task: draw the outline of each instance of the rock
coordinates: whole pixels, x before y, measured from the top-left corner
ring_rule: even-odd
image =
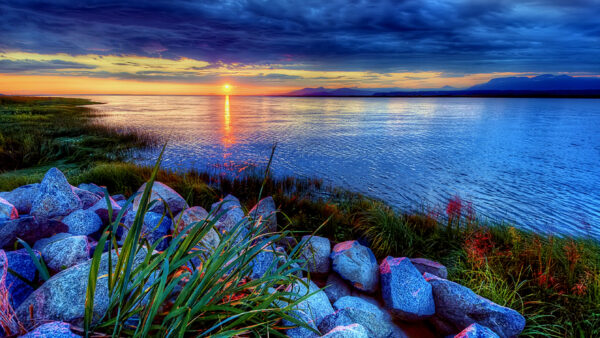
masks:
[[[431,284],[436,308],[436,316],[446,322],[452,325],[456,328],[455,332],[475,323],[485,326],[489,328],[501,337],[508,337],[519,336],[525,325],[525,321],[524,317],[514,310],[499,305],[494,303],[489,300],[478,295],[468,288],[458,284],[425,272],[424,277]]]
[[[309,319],[318,326],[327,315],[334,313],[334,311],[326,295],[323,291],[319,291],[319,288],[311,281],[303,278],[285,290],[298,296],[296,297],[290,296],[291,298],[296,299],[300,298],[310,293],[315,293],[295,306],[293,312],[300,312],[308,315]],[[308,282],[308,286],[304,284]]]
[[[346,241],[335,245],[330,256],[332,260],[332,269],[338,273],[343,279],[349,281],[353,286],[359,290],[372,293],[377,289],[379,282],[378,264],[373,252],[368,248],[358,243],[358,241]]]
[[[263,228],[265,232],[269,232],[269,233],[277,231],[277,210],[273,197],[269,196],[259,201],[248,213],[249,218],[255,221],[257,225]]]
[[[281,246],[287,251],[285,252],[290,252],[298,243],[296,239],[294,237],[290,236],[286,236],[278,240],[277,244]]]
[[[65,233],[60,233],[49,238],[39,240],[34,246],[34,249],[39,250],[48,268],[54,271],[60,271],[68,268],[88,260],[90,248],[86,236],[75,236]]]
[[[57,216],[65,216],[78,209],[82,209],[82,202],[79,198],[73,191],[67,180],[61,171],[56,168],[51,168],[44,177],[39,187],[39,192],[34,200],[32,204],[31,215],[37,217],[39,221]]]
[[[446,267],[440,263],[423,258],[411,258],[410,260],[412,264],[421,274],[428,273],[432,274],[441,278],[447,279],[448,272]]]
[[[258,279],[264,276],[269,271],[273,272],[277,269],[277,265],[278,264],[274,263],[276,256],[273,249],[267,247],[259,252],[256,256],[250,263],[252,270],[249,276],[252,279]]]
[[[17,317],[28,327],[36,323],[47,321],[63,321],[82,327],[84,317],[86,293],[89,273],[92,260],[88,260],[82,263],[60,272],[53,276],[32,293],[16,310]],[[94,301],[94,322],[104,315],[109,306],[108,289],[108,281],[106,277],[108,273],[108,252],[101,257]],[[133,269],[142,264],[147,253],[146,248],[141,248],[134,258]],[[112,251],[113,268],[118,256]],[[33,318],[29,315],[31,307]]]
[[[173,226],[171,230],[174,233],[179,232],[192,223],[199,222],[208,219],[208,212],[203,208],[199,206],[193,206],[195,207],[188,208],[182,211],[176,215],[173,221],[174,224],[177,223],[177,227]],[[176,227],[177,231],[174,231]]]
[[[102,197],[93,193],[89,191],[85,190],[72,186],[72,188],[73,192],[77,195],[82,202],[82,209],[86,209],[92,206],[99,201]]]
[[[309,272],[320,274],[327,274],[330,270],[330,263],[331,245],[329,239],[317,236],[303,236],[301,241],[304,245],[301,252],[301,257],[308,262],[307,267]]]
[[[22,338],[41,338],[45,337],[60,338],[77,338],[82,337],[70,331],[70,325],[64,322],[54,321],[55,322],[46,323],[42,325],[22,336]]]
[[[128,199],[122,194],[115,194],[117,195],[112,195],[110,196],[113,200],[117,202],[117,203],[121,201],[125,201]]]
[[[326,316],[321,322],[318,327],[320,332],[329,332],[337,327],[350,325],[354,323],[350,318],[348,314],[346,309],[335,311],[335,312],[331,314]]]
[[[211,209],[210,215],[211,219],[218,217],[218,219],[215,224],[215,225],[220,232],[228,232],[237,225],[243,220],[245,216],[240,204],[239,200],[235,197],[231,195],[227,195],[224,199],[218,202],[212,204]]]
[[[402,320],[411,321],[421,320],[431,316],[435,313],[435,306],[433,298],[431,285],[424,279],[422,275],[412,264],[407,257],[395,258],[389,256],[382,261],[380,268],[380,276],[382,297],[386,306],[394,316]]]
[[[287,337],[294,338],[317,338],[321,336],[321,335],[307,328],[300,326],[296,326],[285,331]],[[313,320],[311,320],[309,315],[303,312],[294,312],[289,315],[303,322],[307,323],[310,327],[318,332],[318,330]],[[285,326],[292,326],[297,325],[289,321],[284,319],[283,322]]]
[[[357,323],[363,326],[368,332],[368,337],[383,337],[387,338],[398,337],[406,337],[406,334],[392,322],[391,317],[384,311],[377,306],[357,297],[349,296],[338,299],[333,306],[335,310],[340,311],[344,310],[344,314],[354,323]]]
[[[335,273],[331,273],[328,277],[326,283],[326,287],[323,289],[332,304],[336,302],[339,298],[351,295],[351,290],[350,286]]]
[[[107,203],[105,196],[99,200],[99,201],[89,208],[85,210],[94,211],[100,218],[104,224],[109,224],[109,214],[108,210],[109,204],[112,209],[111,221],[114,221],[118,215],[121,209],[121,206],[111,198],[109,196],[109,200]]]
[[[454,337],[457,338],[498,338],[499,336],[487,327],[474,323],[469,326],[462,331]]]
[[[4,252],[3,250],[0,250],[0,277],[4,268],[9,268],[31,283],[35,283],[37,281],[36,277],[37,269],[31,257],[25,249],[19,249],[21,250]],[[18,277],[7,271],[5,282],[12,299],[12,304],[14,308],[18,307],[34,290],[30,285]],[[42,257],[38,251],[34,251],[38,258]]]
[[[333,329],[326,334],[321,337],[336,338],[368,338],[368,332],[362,325],[354,323],[356,324],[352,324],[344,326],[339,326]]]
[[[161,182],[155,181],[153,184],[150,197],[148,202],[157,201],[150,207],[149,211],[161,214],[165,213],[168,215],[175,215],[184,209],[189,207],[184,198],[171,188]],[[135,198],[133,204],[133,210],[137,212],[144,191],[147,183],[144,183],[138,190],[139,194]],[[165,211],[164,205],[166,203],[169,209]]]
[[[0,192],[0,198],[3,198],[16,207],[18,213],[22,215],[30,213],[32,207],[32,203],[39,191],[39,183],[31,184],[19,187],[9,192]]]
[[[152,244],[159,240],[163,241],[156,247],[156,250],[163,250],[168,247],[169,239],[164,236],[168,235],[172,222],[170,218],[154,212],[147,212],[144,217],[142,230],[141,233],[143,237],[147,238],[151,245]],[[129,228],[133,225],[135,217],[135,212],[128,212],[123,219],[122,222],[125,226]],[[128,229],[124,229],[123,232],[122,239],[125,239],[129,231]]]
[[[0,220],[8,220],[17,219],[19,216],[16,207],[6,200],[0,197]]]
[[[12,248],[18,237],[31,245],[40,239],[52,236],[57,233],[64,232],[68,230],[67,226],[60,222],[53,220],[47,220],[43,222],[38,222],[36,218],[32,216],[25,216],[17,219],[5,221],[0,221],[0,248]]]
[[[83,183],[78,186],[79,189],[86,190],[95,194],[101,197],[105,197],[105,187],[96,185],[97,184],[91,183]]]
[[[94,211],[87,209],[79,209],[66,216],[62,221],[68,228],[68,233],[75,235],[90,235],[97,232],[102,229],[103,224],[102,220]]]

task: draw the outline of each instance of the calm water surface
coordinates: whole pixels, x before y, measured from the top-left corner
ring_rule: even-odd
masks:
[[[273,142],[278,144],[273,168],[276,173],[322,178],[327,182],[383,199],[397,207],[414,209],[422,205],[443,206],[454,194],[471,201],[478,213],[486,217],[513,222],[523,227],[546,232],[600,237],[600,100],[547,99],[447,98],[317,98],[169,96],[92,96],[94,100],[107,103],[95,107],[105,113],[102,123],[130,128],[138,128],[169,140],[164,166],[175,169],[199,168],[204,169],[219,165],[266,164]],[[143,154],[152,162],[156,157]]]

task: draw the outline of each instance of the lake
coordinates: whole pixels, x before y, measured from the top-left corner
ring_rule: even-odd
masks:
[[[443,208],[448,199],[456,195],[471,202],[480,216],[512,222],[521,227],[548,233],[600,237],[600,101],[591,99],[413,98],[316,98],[213,96],[89,96],[94,100],[107,103],[95,107],[103,113],[101,123],[142,130],[170,140],[163,165],[174,170],[222,168],[236,170],[249,164],[266,165],[272,144],[278,143],[273,168],[275,174],[322,178],[325,182],[382,199],[399,208],[416,209],[424,205]],[[136,156],[138,162],[150,164],[156,159],[156,150]]]

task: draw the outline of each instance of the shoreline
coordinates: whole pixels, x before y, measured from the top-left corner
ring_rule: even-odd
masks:
[[[310,189],[321,188],[319,183],[290,178],[269,178],[264,196],[272,196],[280,210],[290,218],[286,229],[308,231],[318,229],[325,220],[330,220],[316,233],[335,242],[364,238],[379,260],[388,255],[399,257],[420,256],[438,261],[448,266],[450,278],[472,289],[477,293],[501,305],[517,308],[527,319],[526,332],[565,333],[592,334],[600,321],[585,323],[586,312],[600,313],[600,245],[597,241],[583,238],[557,238],[480,220],[469,211],[469,202],[451,198],[445,210],[438,210],[438,214],[397,212],[382,202],[341,189],[335,190],[333,198],[326,200],[313,199]],[[174,189],[185,198],[191,198],[188,204],[202,206],[209,211],[211,204],[230,193],[239,198],[242,206],[247,210],[257,203],[256,194],[263,182],[259,176],[245,178],[239,181],[224,179],[213,185],[205,183],[215,179],[206,173],[188,173],[181,176],[162,169],[156,178]],[[66,162],[67,167],[72,166],[67,175],[71,184],[90,183],[107,186],[111,194],[125,194],[129,196],[151,177],[151,168],[119,161],[105,162],[96,160],[84,165]],[[33,174],[24,175],[19,179],[6,179],[6,174],[0,175],[0,191],[12,184],[20,185],[40,181],[46,168],[54,163],[50,162]],[[552,312],[557,319],[543,317]],[[284,225],[288,220],[285,216],[279,223]]]

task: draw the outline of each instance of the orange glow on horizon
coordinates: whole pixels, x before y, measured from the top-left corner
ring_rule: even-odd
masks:
[[[166,82],[157,82],[129,80],[110,78],[102,78],[78,76],[56,76],[0,74],[0,93],[10,95],[98,95],[121,94],[144,95],[223,95],[224,88],[217,87],[215,84]],[[297,89],[297,86],[271,86],[237,85],[236,90],[236,95],[273,95],[282,94]]]

